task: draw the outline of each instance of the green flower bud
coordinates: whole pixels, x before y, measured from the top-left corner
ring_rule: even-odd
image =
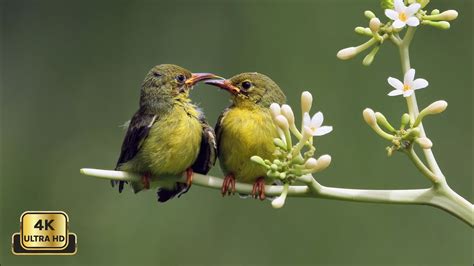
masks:
[[[381,0],[380,3],[382,9],[394,9],[394,4],[393,0]]]
[[[440,13],[441,12],[437,9],[435,9],[431,11],[431,15],[436,15]]]
[[[379,125],[381,125],[391,132],[393,132],[392,133],[396,131],[383,114],[379,112],[376,112],[375,114],[376,120]]]
[[[422,20],[421,24],[426,25],[432,26],[439,29],[446,30],[450,28],[450,23],[446,21],[436,21],[426,20]]]
[[[273,141],[274,145],[275,145],[281,148],[286,150],[286,144],[279,138],[274,138]]]
[[[262,158],[258,156],[253,156],[249,159],[252,159],[250,160],[258,164],[263,166],[268,167],[268,166]]]
[[[372,31],[371,32],[370,28],[367,28],[361,27],[360,26],[355,28],[355,32],[358,34],[371,37],[373,36]]]
[[[362,64],[365,66],[370,66],[372,63],[380,47],[380,45],[376,45],[369,54],[367,54],[365,58],[363,60]]]
[[[368,10],[367,9],[364,13],[364,16],[369,19],[375,18],[376,17],[374,13],[372,11]]]
[[[409,129],[408,133],[403,136],[402,135],[402,139],[407,140],[414,140],[414,139],[419,137],[420,135],[420,130],[417,128],[415,128],[410,130]]]
[[[410,122],[410,118],[409,114],[405,113],[404,113],[401,118],[401,129],[405,128]]]

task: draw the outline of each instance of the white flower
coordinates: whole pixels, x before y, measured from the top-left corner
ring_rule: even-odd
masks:
[[[391,96],[404,95],[402,96],[407,97],[413,94],[415,89],[416,90],[421,89],[427,87],[428,85],[428,81],[420,78],[415,80],[414,78],[415,76],[415,69],[411,69],[405,73],[404,77],[404,81],[403,83],[399,80],[395,78],[391,77],[388,78],[388,83],[396,90],[392,90],[388,95]]]
[[[401,29],[407,25],[413,27],[419,26],[420,21],[415,15],[422,6],[418,3],[414,3],[406,7],[402,0],[394,0],[394,10],[390,9],[385,9],[385,15],[392,20],[394,20],[393,27],[396,29]]]
[[[303,116],[303,127],[306,131],[310,132],[312,136],[321,136],[329,133],[333,130],[332,126],[322,126],[322,125],[324,118],[322,113],[321,112],[317,112],[312,118],[310,117],[309,113],[305,112]]]

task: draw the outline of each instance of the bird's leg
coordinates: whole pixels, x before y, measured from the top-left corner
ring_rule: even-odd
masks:
[[[264,200],[265,198],[265,184],[264,177],[261,177],[257,179],[253,186],[252,192],[252,196],[257,199]]]
[[[221,192],[222,196],[233,194],[235,194],[235,178],[233,174],[230,174],[225,176],[221,189]]]
[[[189,190],[190,186],[191,188],[193,177],[193,172],[192,168],[188,168],[186,171],[186,178],[187,190]]]
[[[145,189],[149,189],[150,188],[150,184],[151,174],[147,172],[148,173],[144,173],[141,177],[141,180],[143,185]]]

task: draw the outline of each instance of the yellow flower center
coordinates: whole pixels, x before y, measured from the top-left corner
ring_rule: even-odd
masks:
[[[403,91],[407,91],[410,90],[410,86],[406,84],[404,84]]]
[[[406,22],[408,18],[407,17],[406,13],[405,12],[401,12],[400,14],[399,12],[399,19],[404,22]]]

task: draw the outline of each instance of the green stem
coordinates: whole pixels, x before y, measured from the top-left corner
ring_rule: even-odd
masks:
[[[405,152],[412,161],[419,171],[423,173],[426,177],[428,177],[433,184],[437,184],[439,182],[437,178],[425,165],[420,159],[417,155],[413,147],[410,147],[408,151]]]

